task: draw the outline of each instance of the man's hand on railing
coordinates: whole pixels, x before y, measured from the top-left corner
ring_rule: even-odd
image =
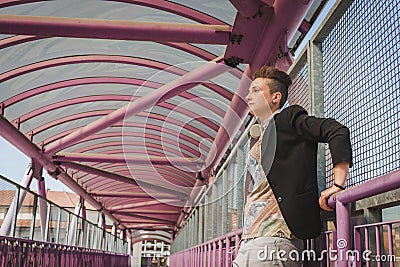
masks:
[[[334,184],[333,186],[322,191],[320,196],[319,201],[320,208],[326,211],[332,211],[334,210],[330,207],[329,207],[327,203],[329,198],[334,194],[343,190],[344,189],[344,185],[348,175],[349,169],[349,163],[345,162],[343,162],[335,165],[333,169],[334,171]]]

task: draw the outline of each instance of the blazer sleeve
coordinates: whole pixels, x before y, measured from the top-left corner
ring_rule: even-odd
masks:
[[[350,132],[348,128],[335,120],[330,118],[319,118],[308,115],[306,110],[298,105],[294,105],[289,115],[290,117],[290,123],[298,135],[309,141],[317,142],[328,143],[332,158],[333,165],[343,162],[348,162],[351,168],[353,164],[352,159],[352,150],[350,140]]]

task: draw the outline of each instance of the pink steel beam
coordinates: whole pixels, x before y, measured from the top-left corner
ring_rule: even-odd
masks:
[[[193,87],[192,82],[206,81],[227,71],[229,67],[223,64],[212,62],[210,62],[170,83],[165,85],[154,92],[148,94],[138,99],[129,105],[125,106],[106,116],[90,124],[52,144],[47,147],[45,153],[48,155],[52,154],[61,150],[67,146],[75,143],[82,139],[106,128],[126,118],[128,118],[139,113],[144,110],[153,106],[181,93],[182,92],[188,90]]]
[[[103,177],[117,181],[121,182],[126,183],[140,187],[142,186],[146,186],[146,188],[150,188],[158,191],[166,193],[170,193],[174,195],[178,195],[183,197],[187,197],[187,195],[183,192],[178,192],[174,190],[163,187],[145,182],[141,180],[139,185],[134,179],[113,173],[108,172],[104,170],[97,169],[86,165],[76,163],[68,162],[64,162],[63,165],[65,167],[71,168]]]
[[[94,19],[50,17],[29,16],[11,15],[0,15],[0,33],[5,34],[36,35],[34,36],[59,37],[85,38],[100,39],[129,40],[164,42],[199,43],[210,44],[228,44],[231,27],[223,25],[187,24],[179,23],[166,23],[135,21],[123,21]]]
[[[288,36],[292,36],[297,29],[310,5],[313,1],[309,1],[305,4],[301,1],[282,0],[274,4],[274,12],[272,17],[269,21],[266,30],[262,36],[260,43],[255,51],[255,55],[249,65],[246,69],[233,98],[231,104],[231,108],[227,111],[221,126],[214,141],[214,145],[211,149],[206,159],[206,167],[215,167],[214,164],[220,161],[233,136],[240,127],[243,120],[247,114],[248,108],[246,104],[245,97],[251,82],[249,77],[260,67],[270,60],[276,54],[273,54],[276,42],[284,35],[285,31],[288,31]],[[193,188],[188,200],[185,211],[188,210],[200,190],[198,187],[202,185],[202,181],[198,180]],[[202,170],[202,177],[207,177],[209,169]],[[180,225],[184,218],[183,213],[178,220],[176,225]]]
[[[6,119],[0,115],[0,129],[1,127],[0,135],[18,149],[22,152],[29,157],[34,159],[46,169],[46,170],[76,193],[88,201],[88,203],[98,210],[103,210],[102,212],[114,221],[114,222],[119,223],[119,221],[111,214],[103,208],[101,204],[92,197],[81,187],[75,182],[61,169],[56,166],[48,159],[43,155],[36,145],[31,142],[20,132]]]
[[[268,62],[274,61],[278,53],[277,47],[278,41],[284,39],[284,35],[286,34],[286,40],[290,40],[299,27],[306,13],[313,1],[312,0],[306,1],[298,0],[294,1],[290,0],[282,0],[274,2],[274,14],[271,18],[262,38],[260,40],[251,63],[250,61],[251,71],[251,75],[258,68]],[[287,42],[283,45],[287,46]],[[275,42],[270,41],[275,39]]]
[[[219,20],[208,15],[198,11],[182,5],[171,2],[166,1],[152,0],[107,0],[113,2],[119,2],[132,4],[144,6],[161,10],[181,16],[196,21],[200,23],[221,25],[225,25],[225,23]],[[44,2],[49,0],[2,0],[0,3],[0,8],[30,3]]]
[[[194,158],[172,157],[143,156],[128,156],[120,155],[98,154],[93,154],[71,153],[59,153],[53,157],[54,160],[62,162],[70,161],[91,162],[125,163],[128,164],[147,164],[158,165],[181,166],[195,167],[197,168],[204,163]]]
[[[274,56],[276,42],[270,41],[281,39],[287,29],[288,36],[292,36],[297,29],[310,5],[313,1],[308,1],[306,5],[301,1],[282,0],[274,4],[274,13],[270,20],[266,29],[255,52],[255,55],[249,65],[246,69],[233,98],[231,104],[231,108],[227,112],[215,139],[215,144],[209,154],[209,158],[206,159],[206,166],[210,166],[214,163],[219,161],[223,153],[230,142],[230,138],[239,128],[243,119],[247,114],[248,108],[246,104],[245,97],[250,84],[250,77],[256,70],[267,62]]]
[[[260,4],[261,6],[260,0],[229,0],[235,7],[237,9],[241,16],[246,17],[251,17],[257,14],[257,13],[260,8]]]

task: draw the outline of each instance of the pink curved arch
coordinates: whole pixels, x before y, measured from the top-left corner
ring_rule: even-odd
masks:
[[[220,25],[227,25],[227,24],[215,18],[197,10],[195,10],[179,4],[167,1],[151,0],[106,0],[112,2],[119,2],[144,6],[164,11],[178,15],[192,20],[200,23]],[[0,4],[0,8],[8,7],[18,5],[30,3],[44,2],[48,0],[3,0]]]
[[[115,77],[89,77],[85,78],[80,78],[64,81],[58,82],[35,88],[14,96],[10,98],[3,101],[3,108],[6,108],[26,99],[32,97],[48,92],[61,89],[68,87],[84,85],[101,84],[125,84],[130,85],[150,87],[150,88],[157,89],[162,86],[162,84],[133,78]],[[207,101],[187,92],[183,92],[178,96],[191,100],[200,105],[205,107],[214,112],[219,116],[223,117],[225,113],[222,109],[214,105]]]
[[[186,135],[180,134],[180,138],[190,143],[195,145],[197,144],[198,145],[200,149],[207,150],[211,148],[207,147],[203,144],[198,142],[198,140],[192,138]],[[173,131],[168,129],[163,129],[160,127],[156,125],[152,125],[146,124],[146,129],[155,130],[161,132],[161,131],[167,133],[171,135],[175,135],[177,134]],[[62,137],[66,134],[68,134],[72,131],[79,129],[77,128],[73,129],[71,129],[67,131],[62,133],[61,132],[60,136],[57,135],[53,137],[56,139]],[[143,153],[143,150],[139,151],[140,150],[136,150],[136,153]],[[140,124],[135,125],[138,127],[142,127],[144,125]],[[114,132],[115,136],[119,136],[118,135],[116,135],[120,133]],[[146,151],[146,154],[150,154],[151,151]],[[161,152],[162,154],[159,156],[164,156],[166,155]],[[43,142],[43,146],[44,145],[48,144],[45,142]],[[165,150],[163,146],[159,148],[163,148],[163,152]],[[175,151],[169,151],[172,152],[177,152]],[[179,155],[179,152],[178,154],[175,155]],[[49,140],[51,139],[46,139]],[[143,142],[142,145],[144,144]]]
[[[104,190],[108,191],[115,187],[111,184],[119,185],[123,183],[120,182],[112,181],[106,178],[96,176],[94,177],[86,177],[86,179],[82,180],[81,183],[83,187],[90,188],[91,190],[100,191]],[[166,179],[170,182],[176,185],[184,187],[192,187],[194,183],[194,177],[192,177],[192,181],[185,179],[186,180],[181,180],[176,177],[172,175],[172,173],[167,171],[163,169],[159,169],[158,172]],[[123,170],[123,167],[116,168],[116,167],[110,170],[106,170],[112,172],[122,175],[119,171]],[[140,174],[145,174],[147,175],[142,177],[147,177],[149,172],[145,170],[137,171],[136,177],[141,177]],[[103,183],[106,179],[107,183]],[[93,185],[97,184],[97,186]],[[129,173],[129,171],[126,172]]]
[[[166,147],[162,148],[159,144],[151,143],[146,143],[146,148],[144,148],[143,147],[143,143],[139,142],[134,142],[139,148],[139,146],[143,149],[121,149],[123,148],[108,150],[101,151],[102,154],[118,154],[125,153],[130,154],[128,153],[138,154],[143,153],[143,150],[145,149],[147,154],[149,155],[156,156],[165,156],[165,152],[168,152],[173,154],[176,156],[179,156],[190,157],[189,155],[184,153],[180,154],[174,154],[176,152],[176,151],[169,147]],[[114,142],[108,142],[109,147],[105,146],[104,147],[107,148],[111,148],[116,146],[121,147],[122,143],[120,142],[116,142],[115,141],[116,145],[110,144]],[[147,150],[150,148],[155,149],[160,150],[158,151]],[[129,145],[133,145],[131,141]],[[99,144],[97,145],[101,145],[103,144]]]
[[[187,73],[186,71],[164,63],[146,59],[126,56],[104,55],[84,55],[82,56],[71,56],[52,59],[34,63],[17,68],[4,73],[0,74],[0,83],[25,74],[36,71],[54,67],[73,64],[105,62],[106,63],[116,63],[134,65],[142,66],[160,70],[164,70],[175,75],[181,76]],[[213,83],[202,83],[202,85],[221,95],[226,99],[231,100],[233,96],[229,91]],[[142,86],[147,86],[145,82]],[[149,82],[149,86],[154,83]]]
[[[186,177],[184,180],[191,184],[193,184],[195,180],[194,178],[194,174],[186,172],[177,168],[173,168],[169,166],[160,166],[156,168],[158,169],[156,170],[161,170],[161,169],[167,173],[175,175],[179,177]],[[116,173],[121,171],[128,172],[130,177],[130,175],[129,168],[125,165],[118,163],[109,163],[111,164],[106,164],[99,166],[99,164],[91,165],[87,165],[94,168],[99,169],[103,169],[110,172],[114,172]],[[94,175],[89,173],[85,173],[83,174],[73,178],[79,182],[85,183],[88,177],[91,176],[96,176]],[[143,165],[144,166],[139,166],[135,167],[135,169],[140,170],[147,171],[145,170],[153,171],[147,167]]]
[[[154,140],[158,142],[164,142],[174,146],[176,145],[176,142],[166,137],[160,137],[162,136],[147,133],[145,136],[141,133],[137,133],[133,132],[134,133],[125,133],[124,136],[135,137],[140,137],[138,138],[144,137],[147,141],[147,139],[152,140]],[[106,133],[102,133],[93,135],[82,140],[81,142],[71,145],[72,146],[79,144],[82,145],[82,143],[95,140],[104,139],[112,137],[119,137],[123,134],[120,132],[110,132]],[[198,157],[200,156],[200,152],[195,150],[194,149],[183,144],[179,144],[181,148],[190,153]],[[44,143],[45,146],[48,143]]]
[[[168,71],[170,73],[178,75],[184,75],[186,71],[167,64],[146,59],[134,57],[125,56],[107,55],[84,55],[82,56],[71,56],[51,59],[38,62],[23,66],[7,72],[0,74],[0,83],[22,75],[28,73],[49,68],[54,67],[73,64],[90,63],[115,63],[136,65],[141,66],[148,67],[150,66],[155,69],[164,70]]]
[[[43,107],[39,108],[21,116],[19,119],[20,123],[25,122],[33,118],[44,114],[50,111],[69,106],[79,104],[90,102],[103,101],[122,101],[129,102],[132,100],[132,96],[117,95],[100,95],[96,96],[88,96],[75,98],[62,101]],[[193,117],[193,120],[199,121],[199,122],[213,130],[216,131],[218,130],[219,126],[212,121],[205,118],[199,117],[192,112],[188,110],[175,105],[164,102],[157,104],[157,106],[176,111],[181,113],[189,117]]]
[[[122,101],[127,102],[131,101],[132,97],[131,96],[117,95],[98,95],[96,96],[88,96],[75,98],[62,101],[46,106],[40,108],[29,112],[29,113],[23,115],[19,118],[21,123],[25,122],[33,118],[44,114],[45,113],[61,108],[73,105],[91,102],[104,101]]]
[[[64,123],[75,120],[92,117],[104,116],[110,113],[115,110],[97,110],[95,111],[90,111],[76,114],[58,119],[43,125],[26,133],[26,135],[33,136],[46,130],[53,127],[58,126]],[[136,116],[140,116],[148,118],[161,121],[182,127],[190,132],[194,132],[198,135],[203,138],[211,138],[211,136],[204,132],[200,129],[194,127],[187,124],[183,125],[181,121],[169,117],[165,121],[165,117],[159,114],[144,114],[140,113]],[[117,127],[121,124],[116,124]]]
[[[217,56],[207,51],[193,45],[185,43],[163,42],[159,44],[165,45],[182,51],[183,51],[200,58],[205,60],[210,61],[216,58]],[[0,40],[0,50],[6,48],[21,44],[30,42],[38,40],[50,38],[50,37],[29,36],[27,35],[16,35],[11,37],[5,38]]]

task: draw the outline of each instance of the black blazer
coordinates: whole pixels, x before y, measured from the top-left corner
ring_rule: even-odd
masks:
[[[261,163],[286,223],[293,234],[298,238],[304,239],[317,237],[321,231],[320,207],[318,203],[317,168],[317,146],[318,142],[328,143],[332,157],[332,161],[334,165],[341,162],[349,162],[352,166],[352,153],[348,128],[342,125],[333,119],[308,116],[307,111],[298,105],[294,105],[286,108],[274,116],[268,124],[263,137]]]

